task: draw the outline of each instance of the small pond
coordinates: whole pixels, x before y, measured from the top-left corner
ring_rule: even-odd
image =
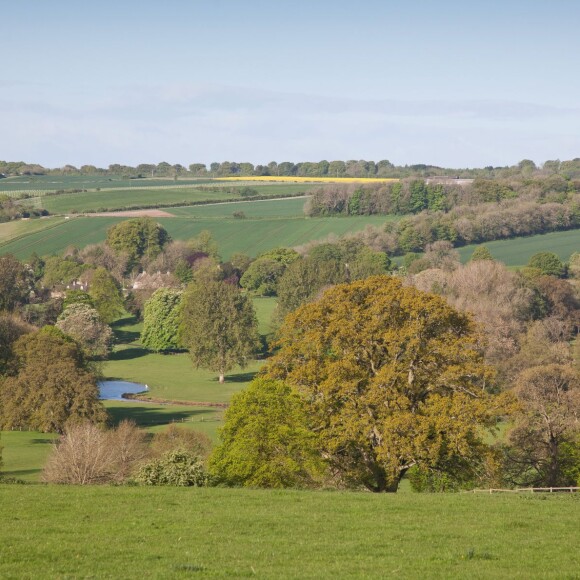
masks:
[[[127,401],[131,399],[123,399],[122,395],[125,393],[135,394],[147,391],[147,385],[125,381],[110,380],[112,381],[102,381],[98,383],[100,391],[100,395],[99,398],[103,400],[123,400]]]

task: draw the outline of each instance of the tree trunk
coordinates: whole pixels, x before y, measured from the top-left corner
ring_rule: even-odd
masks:
[[[220,372],[219,375],[219,383],[222,384],[225,382],[225,374],[222,372]]]

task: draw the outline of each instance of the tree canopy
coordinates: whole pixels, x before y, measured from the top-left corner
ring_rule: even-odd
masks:
[[[5,310],[12,311],[16,306],[25,302],[29,295],[33,285],[32,272],[28,272],[27,268],[18,260],[8,253],[7,255],[0,256],[0,311]]]
[[[154,258],[159,254],[165,244],[170,240],[170,236],[162,226],[150,218],[137,218],[126,221],[122,221],[108,229],[106,241],[107,245],[118,253],[125,253],[129,256],[130,265],[134,265],[138,259],[144,256],[148,258]]]
[[[118,283],[108,271],[101,267],[95,270],[91,278],[89,293],[95,307],[104,322],[108,323],[112,322],[124,312],[124,303],[122,294]]]
[[[113,338],[113,333],[110,327],[102,321],[97,310],[90,305],[85,303],[71,303],[63,312],[59,317],[55,326],[76,340],[82,347],[89,358],[106,358],[111,349]]]
[[[479,462],[485,448],[481,427],[492,427],[499,405],[488,392],[492,371],[484,364],[478,334],[468,315],[457,312],[441,298],[402,285],[397,278],[379,276],[331,288],[317,301],[303,306],[288,316],[280,331],[279,350],[266,366],[265,376],[285,381],[297,390],[307,404],[311,429],[319,434],[322,454],[344,481],[376,491],[396,491],[401,478],[414,465],[427,469],[449,469],[460,465],[464,469]]]
[[[509,482],[517,485],[550,486],[577,485],[580,474],[580,425],[578,419],[580,408],[580,378],[576,369],[568,365],[556,364],[548,364],[540,367],[532,367],[524,370],[517,377],[514,389],[519,401],[519,408],[515,416],[514,425],[508,435],[509,446],[507,452],[507,473]]]
[[[224,427],[220,431],[221,444],[213,451],[209,468],[218,481],[237,486],[262,487],[288,487],[311,484],[322,472],[323,462],[317,449],[317,435],[309,429],[305,407],[298,394],[283,382],[257,378],[245,390],[233,396],[230,407],[226,410]]]
[[[99,393],[94,375],[90,372],[80,347],[71,339],[54,327],[45,327],[39,331],[22,336],[14,345],[16,368],[13,374],[5,378],[0,384],[0,428],[5,429],[21,429],[48,432],[62,432],[69,422],[82,421],[101,422],[106,419],[106,412],[98,399]]]
[[[560,277],[565,273],[564,265],[558,256],[552,252],[540,252],[533,255],[528,262],[528,267],[537,269],[544,275]]]
[[[181,316],[182,291],[168,288],[162,288],[155,291],[151,297],[145,304],[143,329],[141,335],[141,343],[147,348],[156,352],[161,352],[173,350],[180,348],[181,344],[179,340],[179,327]]]
[[[207,368],[218,373],[220,383],[224,382],[225,374],[236,365],[243,367],[247,364],[248,358],[257,350],[259,343],[257,328],[257,320],[251,300],[232,285],[220,281],[208,280],[202,284],[192,283],[183,296],[183,309],[180,329],[181,340],[188,350],[195,366]]]

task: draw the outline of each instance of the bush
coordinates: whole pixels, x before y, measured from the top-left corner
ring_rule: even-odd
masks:
[[[565,274],[565,268],[563,263],[555,253],[551,252],[541,252],[533,255],[530,259],[528,265],[531,268],[537,268],[543,275],[547,275],[561,277]]]
[[[182,450],[177,450],[165,454],[162,458],[154,460],[142,466],[139,470],[135,479],[136,482],[144,485],[159,486],[202,487],[208,485],[209,478],[203,464],[197,456]]]
[[[130,421],[122,421],[116,430],[106,431],[91,423],[76,424],[68,427],[54,448],[43,471],[43,480],[50,483],[86,485],[92,484],[120,483],[126,480],[134,470],[136,465],[147,456],[147,447],[145,441],[145,434]]]

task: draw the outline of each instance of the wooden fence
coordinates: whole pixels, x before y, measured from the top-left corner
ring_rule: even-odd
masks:
[[[497,493],[520,493],[524,492],[533,493],[542,493],[567,492],[571,493],[580,491],[580,487],[533,487],[529,488],[501,489],[500,488],[480,489],[475,489],[471,491],[474,493],[486,493],[490,494]]]

